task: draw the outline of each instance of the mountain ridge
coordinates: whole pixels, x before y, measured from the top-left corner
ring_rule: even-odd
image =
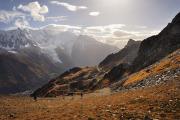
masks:
[[[123,51],[125,51],[125,56],[127,55],[129,51],[134,51],[135,48],[136,50],[136,55],[132,54],[133,58],[133,59],[130,63],[126,60],[123,62],[118,63],[120,64],[115,65],[108,71],[99,70],[99,66],[96,68],[97,70],[94,75],[85,74],[81,75],[74,79],[71,79],[71,81],[76,80],[83,81],[84,79],[85,81],[84,76],[90,77],[95,80],[93,84],[94,85],[92,90],[92,86],[88,88],[85,88],[92,92],[94,90],[100,89],[106,87],[108,87],[116,83],[121,83],[116,86],[117,87],[121,88],[123,83],[129,81],[128,77],[134,74],[138,75],[132,78],[135,82],[136,78],[138,80],[145,75],[149,75],[151,74],[146,74],[144,73],[149,73],[152,69],[144,71],[146,72],[142,72],[140,71],[147,67],[153,65],[156,67],[156,62],[161,62],[161,61],[160,60],[169,55],[180,48],[180,39],[179,41],[180,35],[180,13],[178,13],[178,14],[167,27],[166,27],[157,35],[150,37],[146,39],[141,42],[136,42],[132,40],[129,41],[129,45],[128,45],[118,53],[112,54],[105,58],[105,60],[109,61],[104,63],[104,65],[108,64],[108,62],[112,63],[113,63],[115,59],[111,59],[115,56],[115,57]],[[179,57],[179,52],[177,52],[178,54],[172,54],[175,56],[172,58],[177,58],[177,61],[175,65],[178,68]],[[133,43],[138,43],[139,49],[137,46],[131,50],[126,50],[131,46],[135,44]],[[54,85],[52,84],[53,85],[49,88],[54,91],[58,91]],[[169,63],[167,65],[162,62],[162,64],[166,66],[162,68],[163,70],[169,67]],[[167,61],[172,62],[173,60],[166,57]],[[150,75],[147,81],[153,79]],[[123,57],[119,57],[121,58],[116,61],[120,62]],[[37,94],[37,95],[42,97],[41,92]],[[154,68],[159,70],[161,72],[161,68],[156,68]],[[49,92],[45,89],[42,89],[47,93]],[[55,95],[63,95],[61,94],[55,93],[57,94],[52,94]],[[67,77],[72,77],[67,74],[66,78]],[[156,78],[153,84],[156,84]],[[140,84],[140,88],[144,86]],[[81,70],[82,70],[87,68],[81,68]],[[179,73],[178,71],[179,69],[177,69],[177,73]],[[41,91],[41,88],[37,90]],[[36,94],[37,91],[33,92]],[[76,74],[76,72],[71,74]],[[109,59],[111,60],[107,60],[107,58]],[[68,92],[72,92],[74,91],[70,91]],[[61,81],[61,79],[58,80]],[[84,89],[81,90],[84,91]],[[77,89],[80,90],[82,89]]]
[[[71,68],[78,65],[81,61],[74,62],[75,58],[72,58],[71,53],[73,47],[78,37],[73,33],[65,31],[66,32],[58,31],[54,32],[46,28],[37,30],[25,29],[19,29],[5,31],[0,31],[0,71],[4,74],[0,74],[0,81],[5,83],[0,85],[0,93],[3,94],[8,93],[23,92],[21,91],[36,89],[42,85],[46,83],[51,79],[58,76],[58,75]],[[104,44],[96,41],[95,39],[88,36],[83,38],[85,44],[87,42],[85,38],[90,38],[92,44],[99,44],[95,47],[97,52],[100,51],[99,53],[94,56],[90,56],[93,61],[90,65],[94,65],[100,61],[98,60],[117,49],[113,46],[109,46],[109,51],[105,52],[100,49],[107,49],[103,47],[98,49],[99,46],[104,46]],[[82,55],[73,50],[77,60],[80,57],[83,59],[90,55],[90,53],[86,52],[85,56],[79,56]],[[89,65],[89,63],[85,61],[84,65]],[[75,44],[80,44],[82,40]],[[85,48],[84,51],[90,51]],[[76,49],[79,50],[80,48]],[[7,60],[3,59],[6,58]],[[102,57],[101,55],[102,52]]]
[[[118,52],[117,53],[113,53],[107,56],[104,60],[100,62],[98,66],[101,70],[105,70],[105,71],[109,70],[118,65],[121,63],[124,63],[131,64],[137,55],[141,41],[135,41],[131,39],[130,39],[125,47]]]

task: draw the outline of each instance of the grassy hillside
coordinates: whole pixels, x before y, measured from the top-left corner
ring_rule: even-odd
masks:
[[[107,88],[100,91],[96,91],[96,93],[90,94],[85,95],[83,99],[80,99],[80,96],[75,96],[73,100],[69,97],[66,97],[64,101],[61,97],[53,98],[40,98],[35,103],[31,98],[27,97],[23,97],[3,96],[0,97],[0,120],[12,120],[10,119],[17,120],[37,120],[41,119],[48,120],[119,120],[133,119],[131,120],[139,119],[143,119],[149,117],[149,118],[166,120],[178,120],[180,117],[180,95],[178,94],[180,90],[179,83],[180,76],[179,78],[171,80],[165,84],[161,84],[156,86],[142,89],[126,91],[117,93],[110,93]]]

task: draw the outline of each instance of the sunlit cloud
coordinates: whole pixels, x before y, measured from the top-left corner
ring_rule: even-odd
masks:
[[[79,33],[80,35],[80,32],[82,28],[83,27],[78,26],[64,25],[54,24],[51,24],[44,26],[38,29],[42,29],[45,30],[50,31],[55,34],[59,34],[60,32],[64,32],[68,31],[74,33]]]
[[[98,11],[94,12],[90,12],[89,15],[92,16],[99,16],[100,14],[100,12],[96,12]]]
[[[65,7],[67,10],[72,11],[83,10],[87,9],[87,6],[78,6],[74,5],[64,2],[54,1],[50,1],[51,4],[55,4],[56,5]]]
[[[129,39],[134,37],[135,36],[137,35],[133,34],[130,32],[122,30],[118,30],[113,32],[114,37],[123,38],[128,38]]]
[[[86,27],[83,32],[86,34],[87,32],[87,34],[91,34],[102,35],[113,34],[113,32],[121,29],[127,25],[121,24],[109,24],[111,25],[99,26],[94,26]]]
[[[45,19],[44,14],[48,13],[48,7],[46,5],[42,5],[42,7],[37,1],[35,2],[31,2],[26,5],[24,5],[20,4],[17,8],[17,9],[27,12],[29,12],[32,17],[34,21],[44,21]]]
[[[7,23],[11,22],[13,20],[16,18],[24,15],[23,13],[16,11],[10,11],[0,10],[0,22]]]
[[[87,27],[83,28],[82,32],[80,33],[83,34],[88,35],[93,37],[97,40],[104,43],[116,46],[120,48],[124,47],[124,46],[128,41],[130,39],[138,40],[142,40],[153,35],[155,35],[159,33],[159,30],[153,30],[155,31],[150,30],[149,31],[147,27],[144,27],[136,25],[132,26],[121,24],[109,24],[111,25],[99,26],[95,26]],[[136,31],[129,30],[129,28],[134,29],[136,29]]]
[[[58,22],[67,20],[67,16],[49,16],[51,17],[46,17],[46,20],[55,21],[53,22]]]

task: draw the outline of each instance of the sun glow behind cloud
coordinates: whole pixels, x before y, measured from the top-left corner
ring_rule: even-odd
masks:
[[[96,0],[100,2],[98,3],[106,6],[113,7],[119,6],[120,7],[128,5],[130,2],[130,0],[110,0],[112,1],[106,0]]]
[[[145,38],[158,33],[171,19],[176,14],[179,9],[176,4],[180,2],[168,2],[165,0],[158,0],[158,2],[162,4],[157,4],[157,0],[152,0],[148,1],[142,0],[49,0],[29,2],[30,1],[23,2],[14,0],[10,3],[7,1],[0,2],[0,28],[5,30],[19,27],[24,28],[41,28],[50,24],[54,26],[55,29],[66,31],[72,31],[78,34],[86,34],[94,37],[98,40],[105,43],[120,46],[116,43],[128,42],[126,41],[131,38],[137,40],[142,40]],[[175,8],[173,10],[167,8]],[[13,5],[9,6],[13,2]],[[7,6],[5,7],[6,3],[7,2]],[[74,28],[78,27],[78,29]]]

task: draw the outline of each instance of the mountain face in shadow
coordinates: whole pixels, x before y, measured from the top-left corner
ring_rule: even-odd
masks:
[[[136,57],[138,52],[141,41],[135,41],[131,39],[130,39],[125,47],[117,53],[114,53],[113,55],[113,53],[109,55],[101,62],[100,63],[98,67],[102,70],[106,71],[110,70],[114,67],[120,65],[118,64],[124,63],[131,64]]]
[[[143,41],[142,42],[139,50],[138,55],[135,60],[134,59],[133,65],[131,69],[132,72],[135,72],[141,69],[150,65],[159,60],[167,55],[171,53],[179,48],[180,48],[180,13],[178,13],[172,21],[172,22],[167,25],[159,34],[148,38]]]
[[[180,35],[180,13],[176,15],[176,16],[172,21],[172,22],[167,25],[159,34],[148,38],[142,41],[138,50],[137,55],[132,63],[128,65],[123,63],[117,66],[116,66],[108,72],[105,76],[106,79],[110,79],[112,81],[116,81],[127,76],[128,75],[138,71],[158,61],[169,54],[180,48],[180,39],[179,41]],[[126,66],[127,67],[122,67],[122,66]]]
[[[27,48],[22,50],[17,53],[9,53],[6,51],[0,52],[0,83],[1,81],[0,88],[0,93],[4,93],[2,94],[9,93],[14,93],[27,90],[30,89],[34,89],[45,83],[50,79],[51,79],[56,76],[62,72],[64,68],[63,65],[57,63],[53,63],[51,59],[46,55],[42,53],[37,49],[36,48],[32,49],[29,49]]]
[[[1,94],[10,93],[14,93],[31,89],[35,89],[41,85],[45,83],[50,79],[54,77],[63,72],[65,68],[62,63],[60,63],[56,62],[40,48],[36,42],[28,38],[26,32],[20,29],[15,30],[5,31],[0,31],[0,80],[2,84],[0,84],[0,92]]]

